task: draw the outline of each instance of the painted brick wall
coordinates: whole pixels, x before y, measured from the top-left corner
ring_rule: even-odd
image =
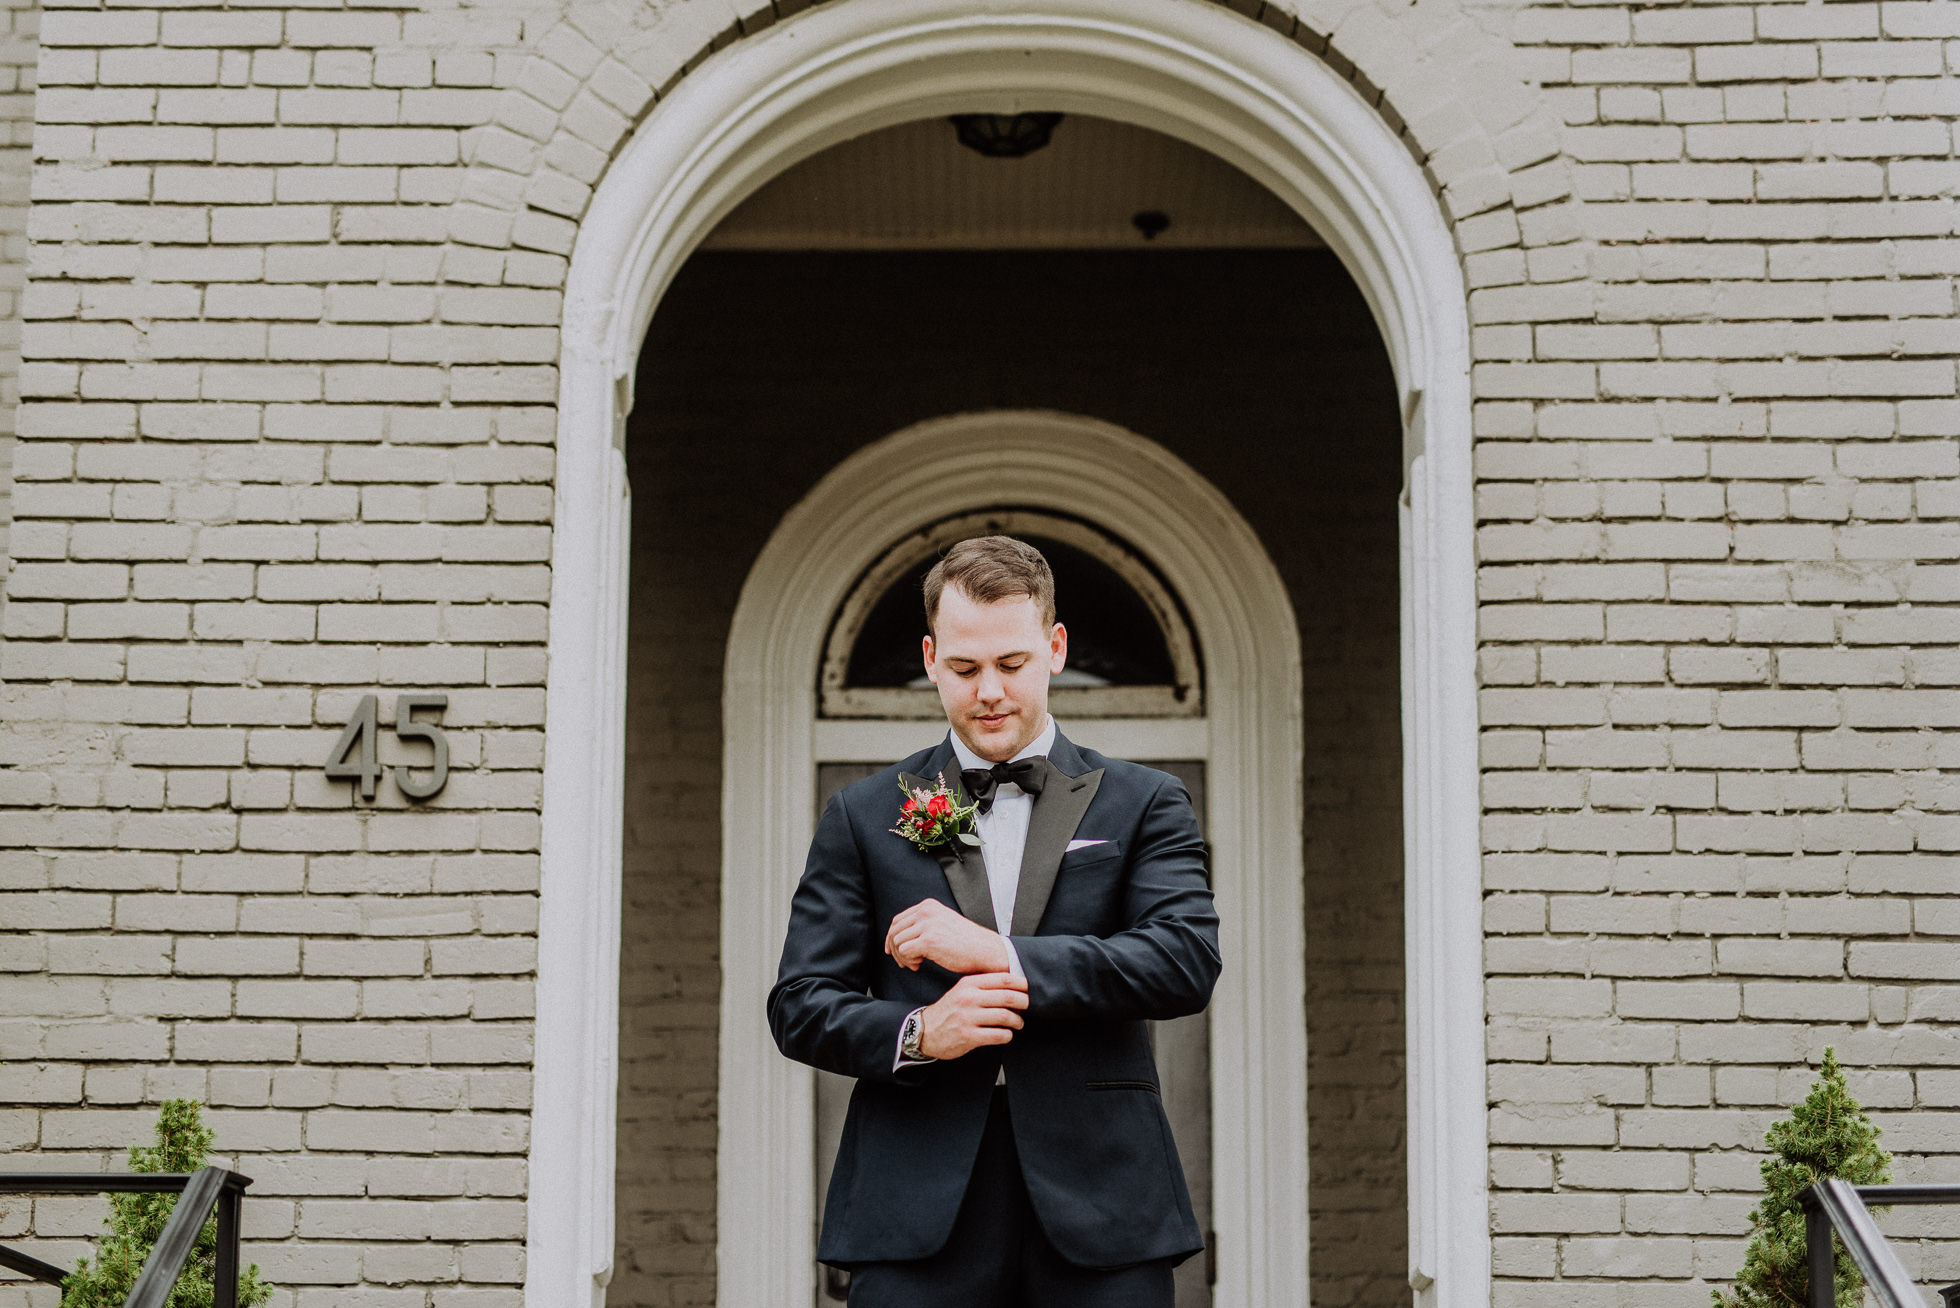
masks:
[[[1803,1091],[1824,1045],[1835,1044],[1911,1180],[1957,1177],[1955,868],[1960,542],[1951,232],[1954,9],[1940,4],[1524,9],[1515,25],[1562,121],[1586,243],[1480,251],[1468,257],[1476,338],[1492,1172],[1502,1304],[1621,1304],[1632,1279],[1644,1304],[1696,1304],[1738,1265],[1763,1127]],[[1954,1246],[1907,1243],[1906,1257],[1924,1276],[1954,1279]],[[1951,1227],[1909,1218],[1887,1224],[1911,1238]]]
[[[724,544],[714,524],[728,519],[705,485],[701,467],[713,450],[703,443],[666,441],[637,433],[629,448],[634,507],[626,782],[628,799],[625,841],[615,1271],[608,1302],[624,1306],[714,1304],[720,944],[722,670],[729,618],[754,547],[739,555],[704,543]],[[765,539],[769,524],[743,521],[742,541]]]
[[[5,631],[0,896],[0,1147],[54,1166],[116,1165],[169,1093],[205,1098],[223,1151],[254,1177],[247,1233],[283,1304],[515,1305],[522,1277],[550,492],[555,292],[508,286],[442,289],[441,214],[456,191],[463,129],[484,121],[523,21],[516,13],[62,7],[44,14],[21,417]],[[389,781],[371,807],[319,773],[327,747],[361,693],[446,689],[454,771],[445,794],[415,814]],[[84,1252],[100,1207],[41,1201],[31,1215],[58,1262]],[[31,1210],[8,1201],[15,1230]]]
[[[709,44],[776,17],[750,0],[633,6],[245,10],[64,6],[44,14],[12,539],[0,660],[0,887],[0,1148],[99,1160],[130,1140],[144,1103],[175,1089],[211,1095],[225,1148],[249,1155],[261,1192],[267,1269],[309,1302],[338,1302],[351,1278],[375,1304],[516,1298],[521,1169],[557,292],[579,215],[624,132]],[[1952,228],[1955,7],[1939,3],[1433,6],[1236,4],[1330,58],[1398,121],[1436,184],[1474,289],[1494,1224],[1501,1305],[1697,1304],[1735,1266],[1761,1127],[1806,1081],[1800,1065],[1836,1043],[1912,1178],[1956,1175],[1956,591],[1960,589]],[[434,814],[407,815],[398,795],[357,813],[315,767],[359,690],[450,687],[460,772]],[[1948,1246],[1908,1250],[1930,1276],[1960,1272]]]
[[[1400,450],[1385,358],[1363,302],[1329,254],[948,256],[702,255],[682,275],[656,318],[642,362],[629,441],[635,496],[625,974],[622,1009],[619,1253],[610,1302],[632,1306],[712,1302],[720,788],[720,681],[726,634],[741,582],[783,512],[854,448],[924,417],[983,407],[1061,407],[1123,423],[1166,444],[1220,486],[1256,527],[1290,588],[1306,654],[1309,1051],[1315,1301],[1326,1305],[1406,1303],[1398,1214],[1404,1204],[1399,781],[1394,516]],[[756,356],[779,361],[760,376],[742,361]]]
[[[5,576],[9,563],[14,412],[18,399],[20,299],[27,263],[27,222],[39,5],[15,1],[0,7],[5,32],[0,35],[0,123],[4,123],[4,134],[0,134],[0,622],[4,622]]]

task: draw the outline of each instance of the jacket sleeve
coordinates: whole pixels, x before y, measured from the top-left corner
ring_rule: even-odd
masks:
[[[820,819],[803,875],[794,894],[778,976],[768,998],[768,1021],[779,1050],[788,1057],[839,1074],[883,1083],[922,1084],[935,1063],[893,1067],[901,1025],[916,1003],[869,995],[875,966],[882,953],[885,924],[874,921],[868,877],[841,793],[830,801]]]
[[[1188,793],[1180,781],[1167,775],[1148,801],[1136,831],[1136,847],[1125,888],[1127,927],[1109,935],[1017,935],[1012,938],[1029,981],[1029,1017],[1132,1019],[1168,1019],[1202,1011],[1221,971],[1216,910],[1206,874],[1207,852]]]

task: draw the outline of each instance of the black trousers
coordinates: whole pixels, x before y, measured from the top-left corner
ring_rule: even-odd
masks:
[[[1115,1269],[1087,1269],[1065,1262],[1049,1243],[1029,1202],[1009,1121],[1006,1089],[996,1088],[972,1175],[947,1245],[936,1255],[917,1260],[861,1264],[852,1268],[849,1308],[1172,1308],[1174,1300],[1171,1260],[1161,1260]]]

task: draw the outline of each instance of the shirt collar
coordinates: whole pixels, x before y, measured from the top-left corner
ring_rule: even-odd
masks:
[[[1009,761],[1050,753],[1058,730],[1056,721],[1050,714],[1043,730],[1036,739]],[[949,728],[949,737],[962,769],[985,769],[993,766],[990,762],[981,758],[970,749],[956,732]]]

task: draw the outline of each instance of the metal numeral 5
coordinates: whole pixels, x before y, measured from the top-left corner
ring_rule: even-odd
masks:
[[[445,711],[448,699],[447,694],[406,694],[396,696],[394,730],[400,740],[427,740],[434,751],[429,778],[418,781],[406,765],[394,768],[396,785],[410,799],[421,800],[433,797],[446,786],[450,753],[445,733],[434,723],[414,721],[413,713],[423,710]],[[373,800],[382,771],[377,759],[378,717],[377,696],[370,694],[362,698],[330,752],[323,769],[328,779],[356,781],[362,799]]]

